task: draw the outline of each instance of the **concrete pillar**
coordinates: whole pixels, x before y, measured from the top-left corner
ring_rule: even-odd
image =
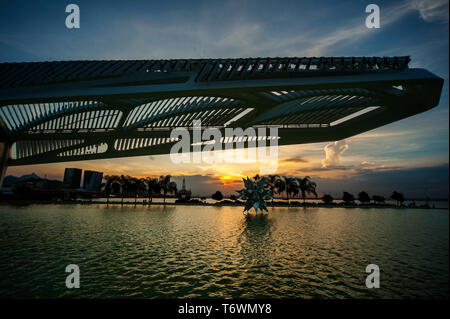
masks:
[[[0,142],[0,190],[3,182],[3,179],[6,173],[8,161],[9,159],[10,147],[4,142]]]

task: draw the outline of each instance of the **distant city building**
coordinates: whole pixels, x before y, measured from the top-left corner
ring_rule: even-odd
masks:
[[[63,185],[63,184],[61,181],[55,180],[41,179],[43,180],[40,180],[35,183],[35,187],[42,190],[61,190]]]
[[[63,183],[65,187],[73,189],[77,189],[80,187],[82,170],[77,168],[66,168],[65,170]]]
[[[83,187],[85,190],[92,191],[100,191],[100,189],[103,177],[103,172],[99,172],[87,170],[84,173]]]

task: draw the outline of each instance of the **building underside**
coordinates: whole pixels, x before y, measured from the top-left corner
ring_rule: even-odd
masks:
[[[365,57],[331,58],[273,58],[90,61],[41,62],[31,63],[0,63],[0,160],[3,175],[6,166],[163,154],[167,154],[176,140],[169,138],[173,128],[192,128],[192,120],[201,120],[202,127],[214,127],[223,130],[227,127],[278,127],[278,145],[286,145],[340,140],[428,110],[439,103],[443,80],[426,70],[408,67],[409,57]],[[233,139],[223,139],[223,143],[235,143]]]

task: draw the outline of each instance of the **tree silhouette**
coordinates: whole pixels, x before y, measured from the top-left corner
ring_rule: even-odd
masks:
[[[171,175],[168,175],[164,176],[160,176],[160,183],[161,189],[163,193],[164,199],[164,205],[166,202],[166,197],[168,193],[176,193],[177,191],[177,186],[175,182],[171,181]]]
[[[368,203],[372,200],[371,199],[368,193],[364,191],[363,191],[358,194],[358,200],[362,203]]]
[[[396,191],[394,191],[391,196],[390,198],[393,200],[395,200],[397,203],[398,206],[400,202],[400,206],[402,206],[404,201],[405,201],[405,199],[403,195],[403,194]]]
[[[145,182],[147,186],[147,195],[149,199],[149,202],[152,203],[153,195],[154,194],[160,194],[161,192],[161,186],[160,182],[157,178],[153,178],[147,177],[145,180]]]
[[[217,201],[221,201],[223,199],[223,195],[222,192],[220,192],[219,190],[217,191],[213,194],[212,194],[211,198]]]
[[[126,193],[130,190],[130,186],[132,177],[128,175],[121,175],[118,181],[120,185],[121,189],[121,193],[122,197],[121,201],[121,205],[123,205],[125,193]]]
[[[107,197],[107,204],[109,204],[109,202],[110,196],[112,192],[118,192],[120,189],[120,182],[119,184],[120,177],[116,175],[106,175],[104,178],[106,182],[102,184],[103,191],[106,193]]]
[[[299,186],[299,188],[302,194],[303,202],[305,205],[306,194],[313,194],[317,199],[317,195],[316,190],[317,184],[314,182],[312,182],[310,177],[309,176],[305,176],[307,177],[297,179]]]
[[[277,191],[277,195],[278,194],[282,195],[281,194],[286,191],[287,187],[286,180],[285,181],[285,176],[279,176],[281,177],[277,179],[274,187],[275,187]]]
[[[374,202],[379,203],[384,203],[385,201],[385,197],[380,195],[373,195],[372,198],[374,201]]]
[[[144,193],[147,191],[146,184],[144,179],[135,178],[131,178],[130,183],[130,192],[131,190],[134,194],[135,200],[135,206],[137,202],[137,198],[139,194],[140,193]]]
[[[265,186],[270,189],[271,193],[274,194],[277,187],[277,183],[280,178],[280,176],[278,175],[268,175],[266,178],[266,184]],[[273,205],[274,199],[272,196],[272,207]]]
[[[334,199],[331,195],[327,194],[326,194],[324,195],[323,195],[322,199],[324,203],[328,205],[332,203]]]
[[[355,200],[353,195],[347,192],[345,192],[344,191],[343,196],[342,200],[346,203],[344,204],[349,204],[354,202],[354,200]]]
[[[286,192],[288,204],[290,204],[290,194],[294,194],[294,196],[298,194],[300,190],[298,180],[297,182],[297,178],[293,177],[284,177],[286,185]]]

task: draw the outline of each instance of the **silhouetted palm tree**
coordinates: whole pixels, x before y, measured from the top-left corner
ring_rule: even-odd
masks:
[[[275,187],[277,191],[277,194],[281,194],[286,191],[287,187],[286,180],[285,181],[285,176],[280,176],[277,180],[275,184]]]
[[[306,176],[306,177],[298,179],[299,187],[300,190],[302,194],[303,202],[305,205],[305,200],[306,194],[313,194],[317,199],[317,195],[316,190],[317,184],[314,182],[312,182],[310,177],[308,176]]]
[[[144,179],[135,178],[131,178],[130,185],[130,192],[131,190],[134,194],[135,200],[135,206],[137,202],[137,198],[139,194],[139,193],[143,193],[147,191],[145,181]]]
[[[175,182],[171,181],[171,175],[167,175],[165,176],[161,176],[160,179],[161,190],[162,190],[164,197],[164,202],[165,204],[166,200],[167,193],[176,193],[177,191],[177,186]]]
[[[127,193],[133,193],[135,198],[135,203],[136,205],[137,193],[137,178],[131,177],[130,177],[127,191],[129,192]]]
[[[279,188],[280,186],[281,192],[283,189],[286,193],[286,197],[288,202],[288,204],[290,204],[289,199],[291,194],[295,194],[294,195],[299,193],[299,186],[296,177],[282,176],[279,181],[278,184]]]
[[[121,188],[120,187],[119,181],[120,177],[116,175],[106,175],[104,178],[106,182],[104,183],[102,183],[102,187],[107,196],[107,204],[109,204],[109,200],[110,196],[113,191],[116,191]]]
[[[128,175],[121,175],[118,181],[121,187],[121,194],[122,196],[121,203],[123,206],[123,204],[125,193],[129,191],[132,177]]]
[[[151,178],[149,177],[145,179],[145,180],[147,187],[147,193],[149,200],[150,204],[151,203],[153,198],[153,194],[157,194],[161,193],[161,186],[160,181],[156,178]]]
[[[286,185],[286,190],[288,204],[290,204],[289,198],[290,200],[290,194],[295,194],[293,195],[299,194],[299,189],[300,191],[298,180],[297,182],[297,178],[293,177],[284,177]]]
[[[267,187],[271,190],[271,194],[275,194],[275,191],[277,187],[277,182],[280,178],[280,176],[278,175],[268,175],[266,179],[266,187]],[[273,205],[274,199],[272,196],[272,207]]]

